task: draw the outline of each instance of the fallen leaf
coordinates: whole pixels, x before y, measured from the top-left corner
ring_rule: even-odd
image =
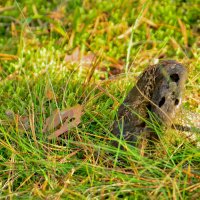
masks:
[[[66,55],[65,60],[67,62],[69,62],[73,64],[74,63],[78,62],[80,59],[80,50],[77,46],[77,49],[76,47],[71,55]]]
[[[95,55],[94,53],[90,52],[83,53],[81,52],[79,47],[77,47],[73,50],[72,54],[67,54],[65,57],[65,62],[66,62],[73,65],[74,64],[81,65],[85,67],[90,67],[90,69],[91,69],[89,73],[92,75],[93,74],[95,70],[104,71],[108,71],[108,68],[104,66],[108,66],[110,67],[109,74],[112,75],[120,74],[122,71],[124,67],[124,62],[108,56],[98,53]]]
[[[65,56],[65,60],[67,63],[76,64],[81,64],[85,66],[91,66],[94,61],[95,61],[96,57],[93,53],[89,52],[86,52],[88,53],[82,55],[79,47],[75,48],[71,55],[67,55]]]
[[[61,111],[57,109],[58,110],[55,110],[51,116],[47,118],[43,129],[43,132],[48,132],[54,129],[59,128],[47,137],[49,138],[47,139],[52,139],[57,137],[66,132],[72,128],[76,127],[81,121],[81,117],[83,113],[83,108],[81,105],[77,105],[75,106]],[[61,125],[61,127],[58,126]]]

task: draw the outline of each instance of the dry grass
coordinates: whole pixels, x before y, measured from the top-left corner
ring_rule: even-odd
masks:
[[[185,64],[189,72],[189,76],[183,105],[186,109],[199,112],[200,91],[199,84],[199,74],[200,66],[199,55],[198,16],[199,10],[198,1],[192,3],[179,1],[121,1],[91,1],[87,0],[65,1],[58,3],[47,3],[36,0],[27,6],[24,1],[15,1],[14,8],[11,1],[6,1],[0,11],[2,14],[1,33],[0,76],[0,99],[1,103],[0,120],[0,198],[7,199],[118,199],[193,199],[199,198],[200,160],[199,149],[189,140],[184,139],[181,134],[175,131],[166,133],[162,130],[158,129],[160,140],[153,148],[146,149],[145,156],[141,155],[138,149],[121,142],[127,150],[121,150],[112,146],[111,142],[116,139],[111,132],[111,126],[118,107],[129,90],[134,84],[138,75],[148,65],[156,62],[160,59],[175,59]],[[51,133],[43,133],[45,119],[52,114],[55,109],[65,109],[78,104],[84,105],[84,112],[80,125],[57,139],[49,141],[47,136]],[[70,58],[73,63],[66,62],[66,55]]]

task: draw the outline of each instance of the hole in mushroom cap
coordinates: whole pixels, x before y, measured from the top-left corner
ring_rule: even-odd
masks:
[[[179,80],[179,75],[177,74],[171,74],[170,77],[171,81],[176,82],[180,81]]]
[[[179,99],[176,99],[175,102],[176,107],[179,103]]]
[[[164,105],[165,101],[165,97],[162,97],[162,98],[159,103],[159,107],[162,107],[160,106]]]

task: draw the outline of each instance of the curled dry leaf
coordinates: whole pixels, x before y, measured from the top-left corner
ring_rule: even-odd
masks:
[[[124,64],[124,62],[108,56],[105,56],[105,54],[102,58],[102,55],[100,56],[93,54],[95,53],[89,52],[84,52],[86,53],[81,52],[80,48],[78,47],[76,47],[71,54],[67,54],[65,57],[65,62],[71,64],[75,64],[80,65],[86,67],[96,67],[93,69],[97,70],[95,69],[102,71],[107,71],[108,69],[108,68],[104,66],[108,65],[110,66],[109,75],[114,75],[119,74],[122,72]]]
[[[82,55],[79,47],[75,48],[71,55],[67,55],[65,56],[65,60],[67,63],[76,64],[80,64],[88,67],[91,66],[94,61],[95,61],[96,57],[93,53],[89,52],[86,52],[88,53]]]
[[[76,127],[81,121],[81,117],[83,113],[83,108],[81,105],[77,105],[75,106],[61,111],[57,109],[58,110],[55,110],[51,116],[46,119],[45,125],[43,129],[43,132],[47,132],[57,128],[59,129],[55,130],[52,134],[48,136],[48,139],[52,139],[57,137],[66,132],[72,128]],[[58,126],[61,125],[60,127]]]

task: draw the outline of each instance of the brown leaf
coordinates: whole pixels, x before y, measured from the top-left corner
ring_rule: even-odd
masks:
[[[95,55],[91,53],[87,53],[86,55],[82,56],[81,61],[81,62],[86,64],[91,65],[92,61],[93,63],[96,58]]]
[[[72,128],[76,127],[81,121],[82,112],[83,108],[81,105],[77,105],[75,106],[61,111],[59,110],[58,109],[53,112],[52,116],[48,117],[46,120],[43,130],[43,132],[46,132],[56,128],[61,124],[61,127],[59,128],[50,135],[49,134],[48,139],[52,139],[59,136]]]
[[[81,64],[85,66],[91,66],[96,59],[96,57],[93,53],[89,52],[86,52],[88,53],[82,55],[79,47],[75,48],[71,55],[66,55],[65,60],[67,63],[76,64]]]
[[[75,61],[75,63],[79,61],[80,59],[80,50],[77,46],[77,49],[76,47],[71,55],[66,55],[65,60],[67,62],[74,63]]]

